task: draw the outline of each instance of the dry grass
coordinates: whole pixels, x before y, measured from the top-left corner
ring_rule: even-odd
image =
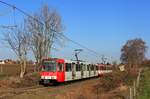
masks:
[[[19,75],[20,72],[20,65],[19,64],[4,64],[4,65],[0,65],[0,66],[2,66],[2,73],[1,73],[1,70],[0,71],[0,73],[5,75],[12,76],[13,74],[14,76]],[[34,65],[27,65],[27,72],[33,72]],[[1,68],[0,69],[1,69]]]
[[[8,94],[11,89],[12,91],[13,97],[10,97],[10,99],[42,99],[40,98],[47,99],[111,99],[124,99],[124,96],[127,90],[127,87],[125,86],[124,85],[129,75],[129,73],[125,72],[121,72],[117,71],[112,74],[109,74],[105,76],[102,78],[88,80],[80,82],[76,82],[67,86],[52,88],[43,88],[43,90],[39,89],[38,89],[34,91],[27,91],[23,93],[20,93],[16,95],[15,94],[13,91],[19,88],[26,88],[28,87],[37,85],[38,79],[38,73],[31,73],[33,69],[33,66],[28,66],[26,71],[31,72],[27,74],[24,79],[20,79],[16,76],[15,75],[19,74],[19,71],[18,71],[20,67],[17,65],[5,65],[4,69],[6,73],[9,73],[9,75],[14,75],[13,77],[9,77],[5,80],[0,81],[0,90],[7,91],[9,92],[3,93],[0,92],[0,95]],[[130,73],[132,74],[131,78],[135,76],[133,72]]]

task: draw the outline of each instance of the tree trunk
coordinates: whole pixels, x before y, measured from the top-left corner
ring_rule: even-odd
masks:
[[[21,60],[20,67],[21,65],[20,70],[20,78],[23,78],[24,74],[23,69],[23,64]]]
[[[23,78],[25,73],[23,72],[20,73],[20,78]]]
[[[36,62],[34,68],[34,72],[37,72],[38,62],[38,58],[36,58]]]
[[[40,71],[41,70],[42,60],[43,59],[39,59],[38,67],[38,71]]]
[[[22,60],[24,61],[21,61],[21,69],[20,74],[20,78],[23,78],[26,72],[26,60]]]

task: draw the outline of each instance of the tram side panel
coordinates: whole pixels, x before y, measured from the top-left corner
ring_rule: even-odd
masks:
[[[94,76],[98,76],[98,71],[96,67],[97,66],[91,65],[81,64],[83,65],[80,64],[66,63],[65,79],[65,81],[77,80],[80,79],[94,77]]]

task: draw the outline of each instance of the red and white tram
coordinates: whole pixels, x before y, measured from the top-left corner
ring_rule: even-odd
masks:
[[[88,78],[94,77],[98,76],[100,72],[99,70],[101,69],[99,65],[98,64],[94,65],[96,64],[90,64],[83,62],[78,63],[75,61],[67,60],[56,58],[46,58],[48,59],[43,59],[42,66],[42,71],[40,73],[41,79],[41,83],[46,84],[52,84],[59,83],[63,82],[76,80]]]

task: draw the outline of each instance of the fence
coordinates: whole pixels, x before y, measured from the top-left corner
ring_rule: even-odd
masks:
[[[141,68],[139,71],[138,75],[136,80],[133,81],[133,87],[132,85],[129,89],[129,99],[137,99],[137,94],[138,96],[137,88],[138,90],[140,81],[141,73],[143,69]]]

